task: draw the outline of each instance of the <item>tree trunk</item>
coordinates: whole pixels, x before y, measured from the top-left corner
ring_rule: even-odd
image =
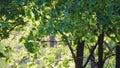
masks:
[[[95,59],[94,52],[91,57],[91,68],[97,68],[97,63],[96,65]],[[90,50],[91,53],[94,47],[93,45]]]
[[[98,68],[103,68],[104,63],[103,60],[103,46],[104,36],[104,32],[102,30],[102,32],[98,38]]]
[[[116,68],[120,68],[120,42],[119,42],[116,47]]]
[[[83,59],[84,47],[84,41],[80,42],[80,40],[78,40],[78,44],[76,50],[77,50],[76,53],[76,57],[75,59],[76,61],[75,60],[76,68],[83,68]]]

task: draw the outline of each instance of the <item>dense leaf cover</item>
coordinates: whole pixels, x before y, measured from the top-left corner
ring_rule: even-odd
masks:
[[[110,41],[107,39],[110,39],[115,42],[115,43],[120,41],[120,1],[118,0],[85,0],[87,1],[83,0],[0,0],[0,40],[7,38],[9,38],[9,35],[13,33],[11,32],[19,32],[23,31],[23,35],[20,40],[25,46],[29,52],[33,53],[37,53],[39,49],[38,48],[38,42],[35,42],[41,40],[42,38],[43,37],[51,35],[60,35],[62,41],[66,42],[70,42],[70,43],[74,42],[76,45],[76,40],[81,39],[81,40],[85,40],[85,44],[89,45],[93,44],[92,45],[96,43],[98,38],[97,38],[101,32],[102,31],[104,31],[105,37],[105,41]],[[108,45],[111,45],[111,41],[109,42],[110,44]]]

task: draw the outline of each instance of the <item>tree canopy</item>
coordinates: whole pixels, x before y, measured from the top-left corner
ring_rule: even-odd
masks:
[[[38,47],[36,41],[39,41],[43,38],[41,37],[52,35],[60,35],[62,41],[66,42],[70,42],[70,43],[74,42],[76,44],[78,39],[86,42],[85,43],[85,44],[90,45],[92,45],[96,43],[98,39],[98,36],[103,32],[104,32],[105,40],[108,39],[110,39],[116,43],[120,41],[120,1],[118,0],[85,0],[87,1],[83,0],[0,0],[0,40],[10,37],[8,36],[13,32],[19,32],[23,31],[23,35],[20,40],[25,46],[29,52],[34,53],[35,53],[40,49],[36,48]]]

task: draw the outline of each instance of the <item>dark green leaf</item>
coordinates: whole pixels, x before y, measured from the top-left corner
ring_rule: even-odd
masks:
[[[29,19],[32,17],[31,14],[31,10],[27,10],[26,15]]]
[[[39,15],[36,9],[34,9],[32,10],[34,14],[35,20],[39,20]]]
[[[96,0],[90,0],[88,1],[92,4],[96,2]]]
[[[0,57],[5,57],[5,55],[4,54],[0,52]]]
[[[112,6],[109,6],[108,9],[108,16],[111,17],[112,17],[112,14],[113,10]]]
[[[22,5],[23,1],[24,0],[19,0],[19,5]]]
[[[103,16],[101,14],[97,13],[97,19],[99,24],[101,25],[105,25],[107,23]]]
[[[67,17],[69,12],[69,8],[66,8],[64,15],[64,19],[65,18]]]
[[[77,6],[80,6],[80,2],[81,1],[77,2]]]
[[[34,44],[34,42],[26,42],[25,45],[26,49],[27,47],[28,52],[33,53],[39,52],[37,51],[39,50],[37,46],[39,44]]]
[[[33,46],[34,46],[32,42],[27,42],[25,45],[25,46],[29,52],[34,53]]]

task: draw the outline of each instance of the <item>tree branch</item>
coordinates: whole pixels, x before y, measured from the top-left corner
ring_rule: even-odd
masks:
[[[71,46],[70,43],[67,42],[67,44],[72,54],[72,56],[74,60],[75,63],[75,55]]]
[[[103,41],[103,42],[107,48],[108,48],[111,53],[112,51],[112,50],[107,43],[108,42]]]
[[[90,54],[88,58],[83,67],[84,68],[85,68],[87,64],[92,56],[97,46],[98,42],[97,41],[94,47],[93,45],[93,49],[92,49]]]
[[[66,41],[69,48],[71,52],[72,56],[74,60],[74,62],[76,62],[75,59],[75,55],[73,49],[70,44],[68,40]],[[66,36],[62,31],[58,31],[55,27],[54,28],[56,32],[57,30],[61,35]]]

